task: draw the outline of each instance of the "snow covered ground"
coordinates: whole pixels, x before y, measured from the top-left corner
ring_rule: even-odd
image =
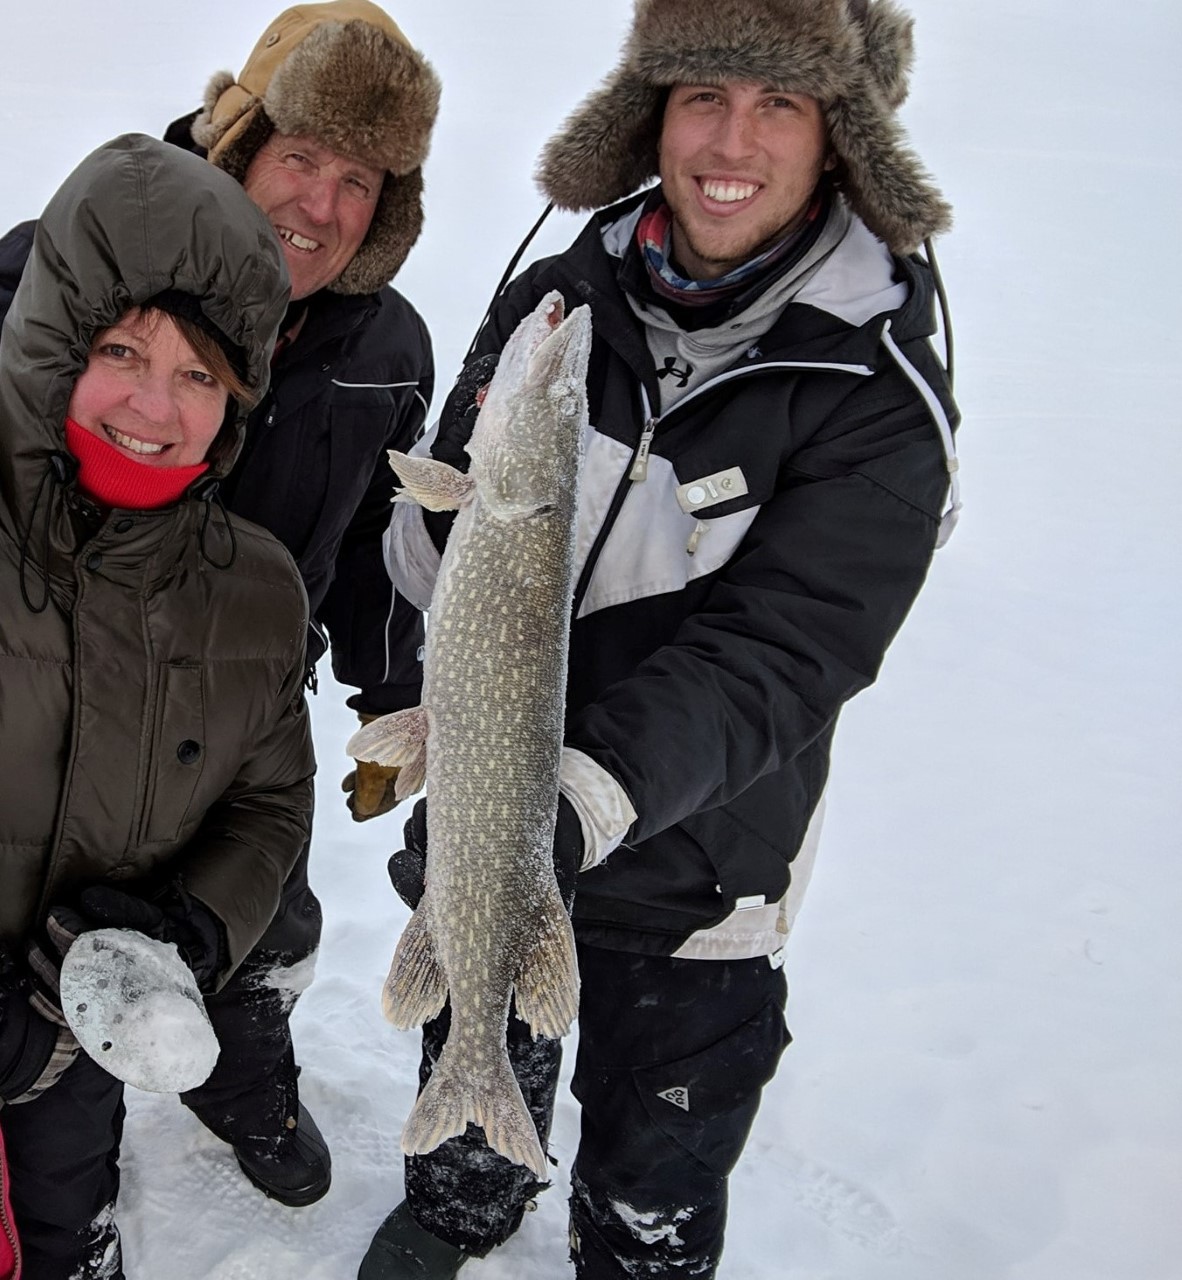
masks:
[[[958,337],[965,517],[886,664],[879,684],[850,707],[838,736],[826,836],[815,880],[789,949],[791,1047],[736,1175],[725,1280],[1170,1280],[1182,1276],[1181,929],[1179,597],[1182,394],[1176,301],[1182,290],[1179,149],[1181,14],[1173,0],[1135,0],[1119,8],[1064,0],[997,0],[986,6],[909,0],[918,22],[919,65],[906,117],[918,148],[957,208],[958,227],[941,248]],[[319,1206],[295,1212],[268,1203],[241,1179],[230,1155],[168,1096],[131,1097],[120,1212],[131,1280],[348,1280],[381,1217],[401,1196],[398,1133],[413,1096],[418,1041],[381,1021],[377,994],[405,914],[384,878],[400,817],[352,826],[337,792],[351,720],[325,672],[314,712],[320,756],[319,839],[313,869],[328,920],[317,979],[294,1015],[306,1096],[335,1150],[335,1187]],[[399,1],[393,14],[440,71],[446,91],[428,177],[428,230],[398,280],[433,330],[442,386],[452,377],[507,259],[541,208],[528,178],[541,142],[612,64],[631,9],[626,0]],[[122,0],[7,6],[0,106],[0,226],[32,215],[89,148],[125,129],[155,130],[194,105],[214,69],[239,66],[279,0],[206,0],[199,10]],[[474,1280],[554,1280],[565,1275],[565,1170],[577,1136],[577,1112],[568,1097],[556,1117],[556,1183],[505,1250],[463,1271]],[[577,223],[563,218],[544,232],[543,249],[564,246]]]

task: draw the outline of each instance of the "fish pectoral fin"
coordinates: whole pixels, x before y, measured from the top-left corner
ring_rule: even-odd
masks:
[[[406,1030],[419,1026],[438,1015],[444,1005],[447,995],[447,980],[436,951],[430,927],[429,890],[413,914],[398,942],[388,976],[383,987],[382,1004],[384,1015],[396,1027]]]
[[[395,495],[394,502],[414,502],[432,511],[456,510],[470,502],[476,487],[472,477],[447,464],[429,457],[412,456],[395,450],[388,450],[390,464],[404,485]]]
[[[474,1073],[471,1065],[450,1052],[448,1043],[404,1126],[401,1143],[405,1155],[423,1154],[435,1149],[445,1140],[462,1134],[470,1121],[483,1127],[488,1145],[503,1156],[530,1169],[539,1181],[549,1181],[549,1171],[536,1129],[506,1055],[491,1071]]]
[[[546,904],[534,944],[524,958],[515,986],[517,1014],[528,1023],[534,1033],[556,1038],[566,1034],[578,1013],[579,977],[573,933],[570,922],[556,885]]]
[[[429,723],[426,707],[418,706],[382,716],[363,726],[353,734],[346,745],[346,753],[356,760],[407,770],[421,761],[424,772]]]
[[[412,759],[402,766],[395,781],[395,800],[400,803],[404,799],[421,791],[425,787],[427,764],[427,753],[425,742],[418,749]]]

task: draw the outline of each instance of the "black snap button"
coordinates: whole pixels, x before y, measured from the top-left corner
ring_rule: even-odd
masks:
[[[120,519],[115,525],[115,531],[118,533],[125,533],[133,527],[133,521],[129,519]]]
[[[97,570],[101,567],[103,560],[102,554],[93,551],[87,558],[85,562],[85,567],[92,572]]]
[[[182,764],[189,765],[196,763],[200,756],[202,749],[200,744],[193,740],[183,740],[177,748],[177,757]]]

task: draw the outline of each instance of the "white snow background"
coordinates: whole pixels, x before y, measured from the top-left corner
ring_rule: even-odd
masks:
[[[958,341],[964,518],[872,689],[849,707],[838,734],[826,832],[815,880],[787,953],[794,1036],[735,1177],[725,1280],[1177,1280],[1182,1274],[1179,814],[1179,370],[1180,222],[1178,133],[1182,15],[1174,0],[997,0],[987,5],[907,0],[917,19],[918,65],[904,117],[917,148],[957,209],[957,227],[941,246]],[[338,791],[352,719],[324,664],[314,714],[321,772],[313,875],[327,918],[317,977],[294,1015],[304,1094],[334,1148],[335,1185],[320,1205],[295,1211],[272,1204],[244,1183],[230,1154],[170,1097],[129,1093],[120,1212],[130,1280],[350,1280],[374,1229],[402,1194],[398,1133],[413,1098],[418,1038],[383,1023],[378,991],[406,914],[386,883],[385,858],[399,842],[402,814],[353,826]],[[398,279],[434,334],[439,375],[436,411],[507,260],[542,207],[529,177],[542,142],[613,65],[632,10],[627,0],[399,0],[393,14],[444,80],[442,112],[427,173],[427,230]],[[214,70],[239,67],[280,0],[207,0],[201,5],[6,1],[0,107],[0,227],[34,215],[90,148],[127,129],[154,132],[195,105]],[[509,1246],[463,1270],[473,1280],[547,1280],[568,1275],[564,1204],[578,1112],[567,1094],[556,1115],[556,1182]],[[540,249],[563,248],[579,224],[569,217],[548,225]]]

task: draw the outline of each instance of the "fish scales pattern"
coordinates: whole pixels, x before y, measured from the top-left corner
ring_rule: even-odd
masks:
[[[429,886],[434,906],[458,917],[461,927],[436,936],[439,961],[449,979],[456,1053],[475,1068],[495,1061],[503,1051],[504,1021],[515,976],[538,935],[537,913],[553,881],[551,854],[558,785],[573,556],[573,474],[562,500],[549,515],[507,524],[494,518],[478,500],[461,511],[450,538],[431,611],[432,638],[425,667],[425,703],[444,708],[431,716],[428,762],[432,849]],[[496,934],[494,947],[482,945],[488,934]]]

